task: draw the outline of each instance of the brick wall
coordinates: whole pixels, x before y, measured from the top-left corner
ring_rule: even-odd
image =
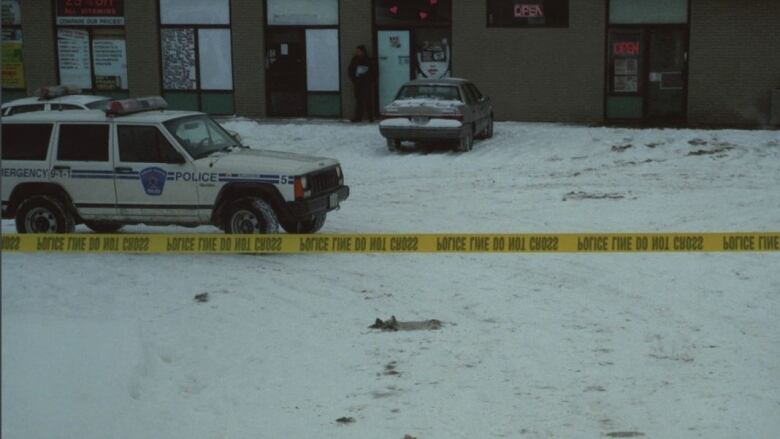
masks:
[[[768,123],[771,91],[780,88],[780,0],[691,0],[691,35],[689,61],[689,121],[693,123],[736,125],[762,125]]]
[[[487,28],[486,0],[457,1],[453,3],[453,76],[470,78],[494,101],[497,119],[503,120],[588,122],[603,120],[605,10],[605,0],[570,0],[569,28]]]

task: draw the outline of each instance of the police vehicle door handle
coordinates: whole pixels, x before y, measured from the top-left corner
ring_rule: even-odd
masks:
[[[70,166],[56,165],[58,166],[54,166],[51,168],[55,171],[68,171],[71,169]]]
[[[115,167],[115,172],[120,173],[130,173],[133,171],[132,168],[128,167]]]

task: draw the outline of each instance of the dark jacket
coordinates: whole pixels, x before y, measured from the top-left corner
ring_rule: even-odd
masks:
[[[355,55],[351,60],[348,71],[350,79],[357,85],[364,85],[371,84],[376,76],[376,70],[373,61],[370,57],[363,55]]]

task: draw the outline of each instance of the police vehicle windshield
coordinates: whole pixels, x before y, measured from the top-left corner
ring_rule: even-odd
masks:
[[[206,157],[218,151],[227,151],[234,147],[240,147],[237,141],[226,132],[222,127],[207,116],[191,116],[183,118],[175,119],[164,123],[167,128],[194,159]]]

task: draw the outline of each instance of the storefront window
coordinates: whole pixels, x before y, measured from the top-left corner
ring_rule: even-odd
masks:
[[[268,0],[266,14],[267,19],[266,40],[267,93],[269,97],[269,112],[272,116],[295,117],[307,116],[316,117],[336,117],[341,116],[339,32],[339,0]]]
[[[2,31],[0,35],[1,51],[3,102],[26,96],[26,84],[25,79],[22,48],[22,33],[19,0],[2,0]]]
[[[375,0],[375,21],[377,25],[433,25],[438,24],[447,25],[451,23],[451,0]]]
[[[487,23],[489,27],[567,27],[569,23],[569,0],[487,0]]]
[[[86,91],[116,97],[124,97],[128,96],[127,56],[124,26],[124,5],[122,0],[103,0],[100,4],[83,2],[74,2],[66,0],[57,0],[56,6],[58,69],[60,83],[78,87]]]
[[[611,24],[683,24],[688,22],[688,0],[611,0],[609,4],[609,16]]]
[[[338,0],[269,0],[267,3],[267,23],[270,25],[313,25],[317,26],[338,25],[339,19],[339,5]]]
[[[232,55],[229,0],[160,0],[162,80],[164,95],[171,108],[185,110],[195,110],[218,114],[232,114],[234,110]]]

